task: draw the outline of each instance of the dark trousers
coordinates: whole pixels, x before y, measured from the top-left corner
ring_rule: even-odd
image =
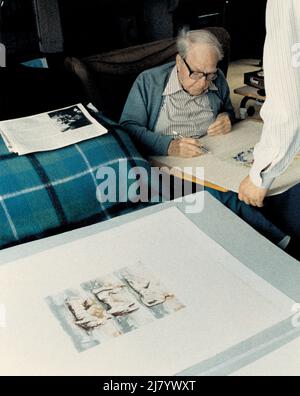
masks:
[[[279,244],[288,234],[283,231],[276,222],[273,222],[271,218],[262,210],[248,205],[238,199],[238,194],[231,192],[222,192],[209,188],[205,188],[209,193],[228,208],[251,226],[262,235],[268,239],[275,244]]]
[[[294,240],[299,242],[299,249],[300,247],[300,184],[299,184],[284,193],[275,196],[269,197],[265,200],[265,204],[261,211],[261,212],[285,233],[291,236]]]
[[[299,240],[299,251],[300,249],[300,184],[284,193],[276,196],[266,198],[264,208],[256,208],[246,204],[238,199],[238,194],[233,192],[221,192],[211,188],[205,187],[204,189],[225,206],[247,223],[258,232],[272,242],[277,245],[287,236],[291,237],[295,245]],[[204,190],[202,186],[194,184],[187,189],[186,193],[193,193]],[[184,188],[181,194],[171,197],[172,200],[184,194]],[[174,186],[174,177],[171,184]],[[187,182],[180,181],[183,185]]]

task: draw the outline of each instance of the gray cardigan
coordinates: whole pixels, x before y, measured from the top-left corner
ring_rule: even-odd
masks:
[[[175,63],[173,62],[145,71],[138,76],[129,94],[119,123],[127,130],[137,145],[145,155],[167,155],[169,145],[173,138],[172,136],[166,136],[153,132],[159,115],[163,100],[163,93],[166,86]],[[214,82],[218,90],[208,92],[209,101],[215,117],[222,112],[227,112],[233,124],[235,118],[234,111],[230,98],[229,88],[223,73],[219,69],[219,76]]]

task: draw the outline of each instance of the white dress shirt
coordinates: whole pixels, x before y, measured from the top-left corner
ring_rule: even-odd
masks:
[[[254,153],[254,164],[250,172],[250,176],[255,185],[260,187],[269,188],[276,177],[283,173],[289,165],[300,148],[300,0],[268,0],[267,11],[267,36],[265,44],[264,57],[265,83],[267,99],[262,109],[261,114],[264,121],[264,126],[261,140],[256,147]],[[299,170],[299,183],[300,181],[300,168]]]

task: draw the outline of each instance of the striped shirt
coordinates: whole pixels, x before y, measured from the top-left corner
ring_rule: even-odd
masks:
[[[184,91],[179,81],[176,66],[175,66],[171,73],[169,80],[163,93],[163,100],[162,105],[154,131],[161,134],[170,136],[173,135],[173,130],[185,137],[202,136],[206,134],[209,127],[215,120],[214,114],[209,102],[208,96],[206,92],[198,96],[193,96]],[[209,90],[219,90],[211,81]]]
[[[261,140],[255,149],[254,156],[255,161],[250,173],[253,183],[259,187],[269,188],[276,177],[283,173],[289,165],[300,148],[300,0],[268,0],[267,13],[267,36],[265,46],[264,59],[265,81],[267,98],[261,112],[262,117],[265,122]],[[299,170],[299,182],[300,180],[300,168]]]

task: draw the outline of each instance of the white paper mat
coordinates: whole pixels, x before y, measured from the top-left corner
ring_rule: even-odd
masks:
[[[0,374],[44,375],[172,375],[216,355],[290,316],[294,302],[250,271],[221,247],[203,233],[176,208],[171,208],[110,230],[0,267],[0,302],[5,305],[7,314],[7,327],[0,329]],[[47,305],[45,298],[58,294],[69,288],[77,288],[84,282],[110,274],[123,268],[144,264],[158,280],[186,307],[122,335],[104,342],[83,352],[77,351],[70,337]]]

